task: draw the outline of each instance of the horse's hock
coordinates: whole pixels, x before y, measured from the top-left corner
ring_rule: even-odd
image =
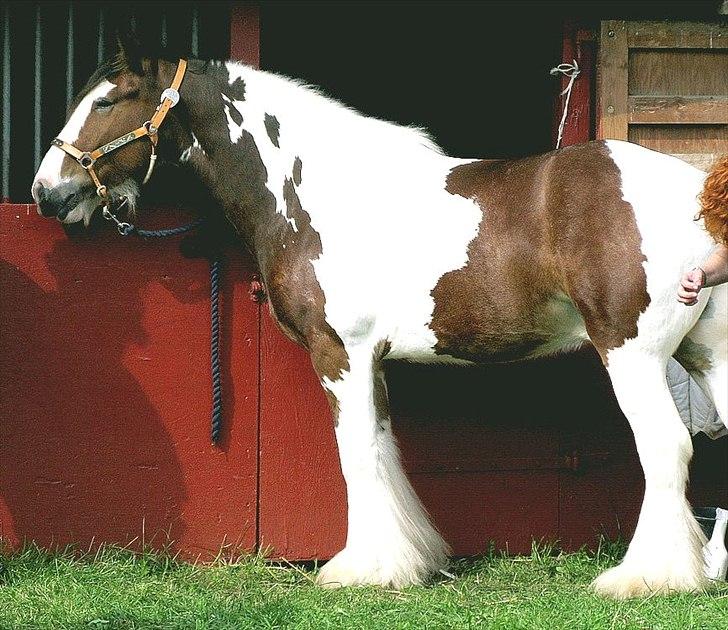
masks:
[[[84,242],[68,241],[55,224],[41,219],[30,204],[7,204],[0,211],[0,251],[2,255],[2,373],[0,397],[0,536],[13,548],[30,539],[47,546],[106,542],[163,545],[169,540],[189,558],[214,556],[220,548],[264,548],[289,559],[328,558],[343,546],[346,523],[344,488],[340,473],[329,409],[306,353],[281,335],[266,309],[249,298],[251,262],[230,250],[222,299],[226,417],[221,449],[208,444],[209,400],[207,269],[204,261],[180,258],[176,242],[139,244],[108,236]],[[410,479],[457,556],[486,551],[491,541],[511,552],[528,552],[532,538],[560,541],[567,549],[594,543],[599,534],[630,536],[643,492],[642,475],[631,434],[595,354],[585,350],[575,356],[519,365],[471,369],[394,365],[387,372],[394,425]],[[670,27],[648,36],[650,24],[603,23],[600,63],[584,72],[620,72],[609,80],[613,102],[600,90],[597,105],[602,136],[625,137],[704,165],[707,156],[727,151],[726,85],[705,78],[726,61],[725,46],[708,48],[697,26],[674,39]],[[728,503],[728,440],[712,442],[699,434],[692,472],[693,502],[699,506]],[[593,37],[564,42],[586,58],[595,48]],[[572,108],[590,108],[589,90],[572,102]],[[687,63],[691,71],[671,72],[676,63]],[[626,55],[625,60],[608,61],[609,54]],[[630,37],[649,37],[632,47]]]

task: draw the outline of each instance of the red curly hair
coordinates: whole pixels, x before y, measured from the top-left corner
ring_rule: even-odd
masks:
[[[711,169],[705,181],[703,190],[699,197],[701,208],[699,216],[703,218],[707,230],[717,242],[728,245],[728,155],[725,155],[716,162]]]

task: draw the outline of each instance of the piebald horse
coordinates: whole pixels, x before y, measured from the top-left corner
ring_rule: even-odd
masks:
[[[637,529],[622,563],[598,576],[593,585],[598,593],[619,598],[671,591],[692,591],[704,586],[701,534],[685,495],[693,444],[666,386],[666,363],[674,354],[712,398],[724,423],[728,422],[727,287],[702,290],[697,307],[679,305],[675,293],[681,273],[700,264],[716,245],[696,217],[704,173],[677,159],[620,140],[593,142],[523,159],[497,162],[447,157],[423,132],[364,116],[300,83],[237,63],[190,61],[161,126],[144,127],[180,68],[176,61],[145,57],[123,45],[117,59],[100,67],[76,100],[66,124],[44,158],[31,188],[41,213],[67,223],[88,222],[103,203],[113,214],[114,200],[124,197],[132,214],[153,148],[163,159],[192,164],[225,211],[228,222],[254,254],[268,293],[270,308],[282,331],[307,349],[331,407],[348,502],[348,528],[345,546],[317,575],[321,585],[372,584],[395,587],[419,583],[445,565],[449,551],[405,476],[391,427],[383,365],[390,360],[466,365],[526,360],[593,344],[605,365],[619,403],[633,431],[646,482]],[[93,178],[81,156],[107,143],[120,147],[93,162]],[[116,137],[139,127],[148,133],[120,145]]]

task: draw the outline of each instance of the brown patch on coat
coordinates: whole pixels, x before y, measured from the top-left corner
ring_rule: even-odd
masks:
[[[449,175],[446,189],[452,194],[475,200],[484,212],[478,234],[468,246],[468,263],[461,269],[444,274],[432,292],[435,304],[431,326],[437,337],[436,352],[476,362],[512,361],[528,358],[559,335],[559,322],[551,308],[565,293],[580,312],[590,338],[605,361],[608,350],[637,335],[637,319],[649,303],[638,229],[631,206],[622,199],[621,179],[604,143],[595,142],[521,160],[497,162],[477,162],[456,167]]]
[[[336,397],[332,392],[330,392],[326,386],[322,384],[330,408],[332,413],[333,423],[334,427],[338,427],[339,415],[340,411],[338,399]]]
[[[311,227],[310,215],[303,210],[292,179],[286,178],[283,189],[287,218],[295,220],[296,230],[282,215],[277,215],[284,223],[275,246],[277,250],[272,264],[267,282],[272,307],[277,318],[284,328],[292,332],[295,338],[310,351],[314,367],[320,378],[325,377],[332,381],[340,379],[343,372],[349,370],[348,356],[338,335],[325,320],[325,296],[316,278],[312,262],[322,254],[320,235]]]
[[[267,133],[273,145],[279,148],[280,125],[278,119],[274,116],[266,113],[264,119],[264,125]]]
[[[297,156],[294,161],[292,173],[293,180],[297,187],[301,185],[302,179],[302,163],[301,158]]]
[[[223,88],[223,92],[232,100],[245,101],[246,87],[245,83],[242,79],[238,77],[231,83],[229,83],[229,75],[227,81],[228,85]],[[222,66],[226,74],[227,72],[227,67]]]

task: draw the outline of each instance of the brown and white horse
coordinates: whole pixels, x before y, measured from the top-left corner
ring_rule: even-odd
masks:
[[[702,262],[716,245],[696,218],[704,173],[677,159],[620,141],[595,142],[514,161],[492,162],[446,157],[423,132],[363,116],[299,83],[236,63],[191,62],[180,89],[181,99],[160,128],[158,151],[164,159],[192,163],[224,209],[230,223],[254,254],[268,291],[271,311],[286,334],[307,348],[331,406],[348,500],[347,544],[318,574],[321,585],[377,584],[398,587],[419,582],[445,565],[448,551],[403,472],[389,417],[383,363],[394,358],[420,362],[473,364],[524,360],[593,344],[610,375],[618,401],[633,430],[646,481],[645,497],[634,537],[622,563],[602,574],[593,585],[599,593],[621,598],[668,590],[689,591],[703,586],[702,536],[685,496],[692,444],[666,386],[666,363],[675,354],[712,397],[724,422],[728,422],[726,316],[728,308],[725,286],[701,292],[697,307],[679,305],[674,294],[682,272]],[[175,62],[138,58],[127,50],[113,63],[100,68],[79,97],[59,138],[88,152],[147,121],[176,71]],[[44,158],[32,187],[41,212],[67,223],[89,221],[100,202],[91,179],[75,160],[54,145]],[[150,143],[139,139],[98,160],[96,173],[112,194],[126,196],[133,207],[149,159]]]

